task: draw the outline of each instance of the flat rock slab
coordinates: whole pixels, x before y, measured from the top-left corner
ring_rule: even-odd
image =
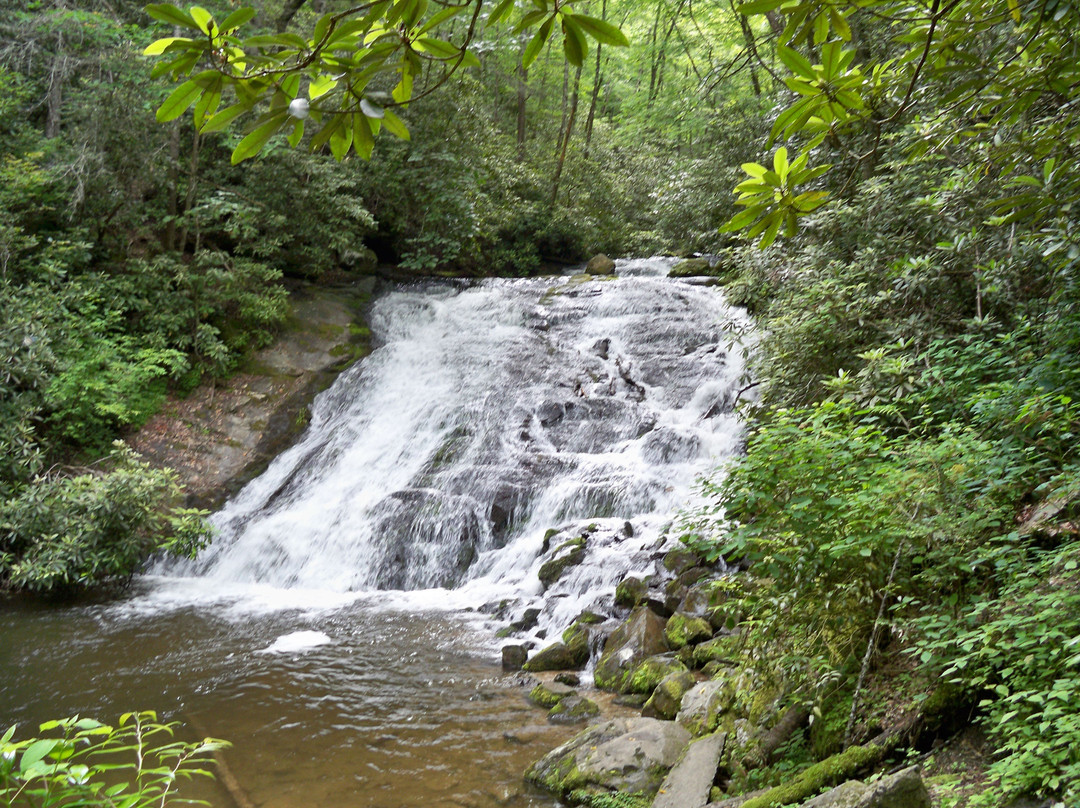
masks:
[[[660,788],[653,803],[653,808],[704,808],[708,801],[710,792],[724,747],[726,733],[719,732],[701,738],[693,742],[688,746],[679,762],[671,769]]]

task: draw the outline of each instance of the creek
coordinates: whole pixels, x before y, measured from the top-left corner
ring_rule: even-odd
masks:
[[[378,298],[369,316],[377,350],[342,375],[313,405],[310,424],[303,437],[214,516],[219,535],[197,562],[157,562],[123,600],[52,607],[16,605],[5,610],[0,652],[0,726],[79,713],[108,720],[129,709],[149,709],[236,744],[226,755],[235,778],[255,805],[277,808],[318,805],[520,808],[556,805],[550,796],[527,789],[520,777],[525,767],[577,729],[549,724],[525,699],[519,675],[502,673],[497,653],[504,641],[542,646],[585,608],[611,613],[615,586],[628,572],[648,576],[676,537],[671,522],[695,497],[695,481],[739,449],[740,433],[733,406],[741,384],[750,321],[712,286],[666,278],[671,259],[620,261],[617,279],[547,278],[405,285]],[[557,578],[541,584],[540,570],[583,546]],[[496,630],[530,615],[511,641],[496,639]]]

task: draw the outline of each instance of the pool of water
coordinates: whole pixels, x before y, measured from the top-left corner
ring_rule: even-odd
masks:
[[[192,739],[206,735],[228,739],[234,744],[223,756],[244,797],[259,808],[291,808],[317,806],[464,808],[550,808],[556,801],[523,783],[522,774],[529,764],[577,731],[572,727],[548,725],[544,712],[528,703],[520,677],[503,673],[491,645],[491,635],[466,614],[405,610],[366,600],[330,609],[256,610],[218,605],[163,605],[137,592],[123,601],[58,606],[5,604],[0,615],[0,727],[21,724],[20,738],[31,734],[41,720],[78,714],[112,722],[123,711],[151,709],[163,720],[181,721]],[[202,795],[221,807],[234,803],[233,797],[222,791]]]

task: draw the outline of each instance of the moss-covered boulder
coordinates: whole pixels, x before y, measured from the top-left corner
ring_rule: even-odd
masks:
[[[644,580],[629,575],[617,585],[615,593],[615,604],[623,607],[632,609],[644,601],[648,594],[648,586]]]
[[[532,765],[525,774],[526,780],[567,800],[575,790],[588,795],[622,792],[631,794],[654,795],[668,771],[677,761],[690,739],[689,733],[675,722],[646,718],[612,719],[588,728]],[[575,796],[575,801],[582,802],[581,797]]]
[[[645,606],[637,606],[621,626],[612,633],[605,646],[604,652],[596,666],[594,677],[597,687],[621,691],[628,676],[644,659],[667,652],[669,648],[663,632],[665,621]]]
[[[584,560],[586,549],[586,539],[584,535],[570,540],[558,546],[553,557],[542,565],[539,571],[538,576],[545,591],[562,576],[569,567],[578,565]]]
[[[597,254],[590,259],[586,265],[585,269],[585,273],[589,275],[613,275],[616,271],[616,265],[614,261],[604,254]]]
[[[648,658],[641,662],[630,674],[625,681],[622,692],[649,695],[667,677],[672,674],[688,672],[688,668],[671,654],[666,654]]]
[[[575,692],[571,687],[561,684],[540,682],[529,693],[529,700],[538,706],[549,709],[553,708],[566,698],[573,696]]]
[[[679,649],[705,641],[712,638],[713,632],[711,624],[703,618],[676,612],[667,622],[665,626],[665,636],[670,646],[674,649]]]
[[[730,707],[734,700],[734,695],[724,680],[712,680],[694,685],[683,695],[676,720],[694,736],[706,735],[716,730],[720,725],[721,717]]]
[[[552,723],[565,724],[582,723],[600,714],[600,707],[591,700],[576,694],[561,699],[548,713],[548,718]]]
[[[594,629],[592,624],[582,623],[576,621],[562,633],[562,642],[567,648],[573,661],[572,667],[577,668],[584,667],[588,662],[591,655],[591,648],[593,644]]]
[[[699,556],[688,548],[683,546],[679,546],[674,548],[666,553],[663,558],[662,563],[664,568],[675,575],[678,576],[687,570],[700,564],[701,560]]]
[[[657,686],[643,708],[643,716],[671,720],[675,718],[678,713],[684,695],[695,685],[696,681],[692,673],[685,671],[675,672],[665,677]]]
[[[721,635],[695,645],[693,651],[693,658],[698,667],[703,667],[714,661],[723,665],[732,666],[737,664],[737,649],[739,638],[735,635]]]
[[[582,667],[588,659],[586,647],[586,656],[582,662],[580,653],[571,649],[565,644],[561,642],[556,642],[537,652],[524,664],[523,669],[530,672],[555,671],[559,670],[576,669]]]

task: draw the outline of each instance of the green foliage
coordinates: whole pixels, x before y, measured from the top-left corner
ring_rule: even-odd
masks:
[[[79,805],[94,808],[148,808],[181,802],[204,804],[200,801],[177,798],[176,791],[183,782],[213,776],[210,770],[216,752],[229,746],[227,742],[208,738],[198,742],[173,741],[179,723],[160,724],[155,713],[148,711],[121,715],[115,727],[103,724],[93,719],[76,717],[46,722],[39,726],[42,737],[14,740],[16,727],[12,726],[0,738],[0,798],[6,806],[36,808]]]
[[[0,586],[39,592],[72,590],[102,583],[123,582],[136,572],[149,554],[157,549],[192,558],[205,543],[210,533],[202,512],[175,507],[180,491],[172,471],[155,469],[139,461],[131,450],[118,443],[100,467],[65,476],[57,472],[37,478],[0,502]]]

